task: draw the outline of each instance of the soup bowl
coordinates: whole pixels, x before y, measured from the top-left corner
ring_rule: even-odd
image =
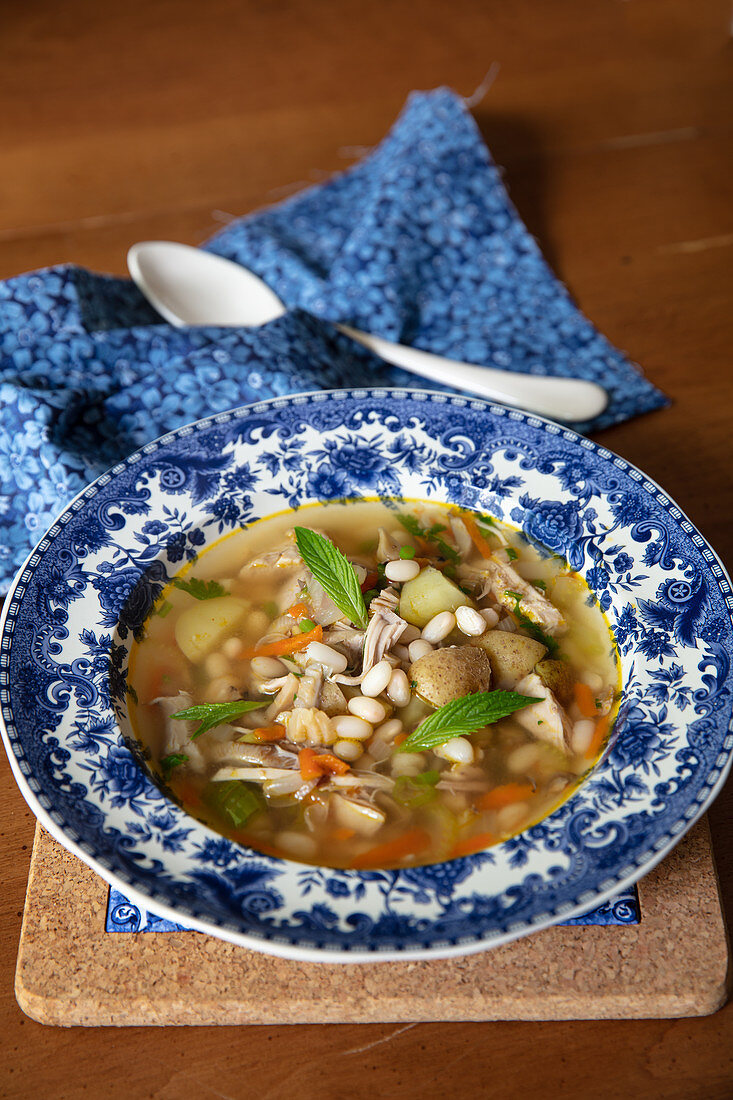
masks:
[[[725,780],[731,761],[731,583],[714,552],[678,507],[643,473],[602,447],[552,422],[478,400],[411,390],[327,391],[262,402],[197,422],[152,442],[96,480],[60,516],[20,570],[5,604],[0,647],[0,708],[7,751],[21,792],[48,832],[134,902],[170,919],[253,949],[291,958],[343,963],[473,953],[580,914],[623,890],[653,867],[707,808]],[[541,822],[484,852],[438,864],[397,870],[343,871],[272,858],[225,839],[184,812],[155,785],[134,743],[127,711],[129,645],[168,579],[219,537],[264,516],[312,502],[362,496],[417,497],[485,511],[520,527],[529,540],[565,557],[595,593],[614,633],[622,671],[623,697],[614,732],[599,763],[566,802]]]

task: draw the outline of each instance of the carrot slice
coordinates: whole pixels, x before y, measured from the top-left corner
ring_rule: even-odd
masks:
[[[401,733],[396,734],[393,740],[393,744],[397,747],[403,743],[410,735],[405,731],[399,732]]]
[[[350,865],[352,869],[366,869],[384,866],[395,863],[408,856],[419,854],[431,845],[431,835],[423,829],[414,829],[391,841],[375,846],[354,859]]]
[[[598,754],[610,727],[610,715],[604,715],[599,718],[596,724],[594,732],[588,747],[584,755],[589,759],[595,758]]]
[[[449,858],[453,859],[473,854],[495,843],[496,839],[491,833],[484,833],[475,835],[458,842],[453,848],[450,853]]]
[[[342,775],[347,773],[350,769],[349,764],[330,753],[317,753],[311,747],[304,747],[299,753],[298,757],[301,776],[306,781],[333,774]]]
[[[302,602],[297,602],[287,608],[286,613],[287,614],[294,618],[302,617],[308,615],[308,607]]]
[[[379,580],[379,574],[376,572],[369,572],[360,586],[362,593],[366,592],[375,587]]]
[[[341,827],[333,830],[332,834],[332,839],[339,842],[347,841],[355,835],[355,831],[353,828]]]
[[[247,659],[257,656],[279,656],[297,652],[305,648],[312,642],[322,640],[323,631],[321,626],[317,625],[313,630],[259,646],[250,647],[244,650],[241,656]]]
[[[590,687],[581,681],[574,684],[574,690],[575,700],[584,718],[593,718],[597,716],[597,709],[594,695]]]
[[[476,802],[477,808],[482,811],[499,809],[517,802],[523,801],[534,793],[534,789],[531,784],[507,783],[483,794]]]
[[[491,547],[480,532],[473,516],[462,512],[461,517],[471,538],[476,548],[485,560],[492,557],[493,551]]]
[[[283,725],[277,723],[268,727],[260,727],[251,731],[257,740],[265,742],[277,741],[285,737],[286,732]]]

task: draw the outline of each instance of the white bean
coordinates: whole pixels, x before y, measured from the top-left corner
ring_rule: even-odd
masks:
[[[574,723],[572,738],[572,747],[574,752],[579,755],[584,754],[590,745],[595,729],[595,723],[590,719],[583,718]]]
[[[485,633],[487,629],[487,623],[482,614],[473,608],[466,606],[462,606],[456,609],[455,616],[457,626],[461,632],[468,636],[479,636]]]
[[[409,661],[409,650],[406,645],[396,644],[392,646],[391,653],[401,661],[405,662]]]
[[[259,677],[263,679],[267,679],[278,678],[285,675],[287,670],[284,664],[276,658],[264,656],[261,656],[252,658],[250,665],[252,672]]]
[[[426,625],[422,631],[422,639],[433,644],[437,643],[443,640],[455,629],[456,623],[456,616],[450,611],[443,611],[434,616]]]
[[[341,759],[350,762],[354,762],[362,756],[364,750],[362,745],[359,741],[351,740],[340,740],[335,743],[332,752]]]
[[[480,614],[484,619],[488,628],[491,629],[495,627],[499,620],[499,614],[495,609],[491,608],[481,609]]]
[[[394,705],[398,707],[406,706],[410,702],[411,693],[409,681],[405,672],[399,669],[393,672],[386,690],[387,696]]]
[[[305,651],[308,658],[329,668],[334,672],[341,673],[345,671],[348,664],[348,660],[346,656],[333,648],[320,642],[315,641],[309,644]]]
[[[417,661],[420,657],[424,656],[433,651],[433,646],[427,641],[421,638],[411,642],[408,648],[410,660],[413,662]]]
[[[267,630],[270,625],[270,620],[264,610],[255,610],[247,616],[246,624],[248,632],[255,637],[261,635]]]
[[[351,740],[357,740],[362,741],[371,737],[373,732],[373,726],[362,718],[354,715],[339,715],[331,718],[331,723],[339,738]]]
[[[237,686],[233,681],[231,676],[223,676],[212,680],[207,687],[204,694],[207,702],[228,702],[239,698],[240,692]]]
[[[386,742],[394,739],[403,729],[403,724],[401,720],[396,718],[391,718],[375,729],[375,737]]]
[[[212,678],[227,676],[230,672],[229,660],[221,653],[216,652],[208,655],[204,662],[204,669],[207,675]]]
[[[524,744],[511,751],[507,758],[507,768],[515,774],[524,774],[537,763],[540,758],[542,751],[538,744],[531,743],[529,744]]]
[[[403,583],[413,579],[420,573],[420,566],[416,561],[409,559],[397,559],[386,563],[385,569],[385,575],[387,579],[393,582]]]
[[[376,697],[384,691],[389,683],[392,675],[392,666],[388,660],[384,659],[367,672],[360,686],[362,695],[372,697]]]
[[[603,678],[597,673],[587,669],[582,675],[581,680],[585,683],[595,692],[600,692],[604,685]]]
[[[242,639],[238,637],[231,637],[226,640],[222,646],[222,653],[228,658],[233,659],[239,657],[244,647],[244,644]]]
[[[402,632],[399,639],[400,643],[407,646],[413,641],[418,639],[421,635],[420,629],[412,624],[408,624]]]
[[[387,715],[387,708],[375,698],[360,696],[355,696],[349,700],[347,706],[349,711],[358,717],[363,719],[371,724],[376,725],[384,721]]]
[[[423,755],[419,753],[401,753],[397,752],[392,755],[391,762],[391,771],[394,776],[402,775],[409,776],[415,776],[424,770],[424,766],[425,760]]]
[[[474,749],[472,744],[466,737],[454,737],[440,746],[435,750],[436,754],[454,764],[470,764],[474,762]]]
[[[510,832],[514,830],[526,816],[529,808],[526,802],[519,802],[504,807],[497,812],[497,823],[501,832]]]
[[[282,832],[275,836],[274,841],[276,846],[295,859],[310,859],[315,856],[317,849],[317,843],[314,838],[304,833]]]

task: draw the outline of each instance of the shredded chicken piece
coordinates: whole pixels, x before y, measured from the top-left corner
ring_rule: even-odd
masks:
[[[564,752],[568,751],[572,735],[572,724],[551,690],[544,685],[536,673],[531,673],[516,684],[514,690],[519,694],[539,698],[540,701],[515,712],[513,718],[537,739],[545,741]]]
[[[376,553],[376,558],[379,563],[383,563],[388,561],[397,559],[399,557],[400,545],[383,527],[379,527],[378,543]]]
[[[320,709],[331,717],[337,715],[347,713],[347,701],[339,686],[329,680],[325,680],[322,684],[320,698]]]
[[[323,711],[316,708],[304,708],[289,710],[279,715],[278,721],[283,724],[288,740],[298,744],[305,744],[312,747],[320,745],[332,745],[337,739],[337,734],[328,715]]]
[[[323,637],[323,642],[344,652],[354,662],[362,655],[364,643],[365,630],[357,628],[342,622],[335,624],[325,631]]]
[[[318,704],[323,682],[323,669],[318,665],[311,664],[300,679],[296,698],[294,704],[295,708],[315,708]]]
[[[399,595],[392,587],[387,587],[377,596],[370,602],[369,611],[370,617],[381,611],[390,611],[395,612],[399,604]]]
[[[521,593],[520,608],[525,615],[550,635],[560,634],[567,628],[564,617],[544,595],[528,581],[524,580],[512,566],[494,559],[486,563],[491,580],[491,590],[498,602],[511,611],[516,607],[516,599],[508,593],[512,592]]]
[[[298,691],[299,679],[293,673],[289,673],[283,685],[272,703],[268,708],[266,712],[267,719],[271,722],[275,720],[281,712],[285,711],[292,707],[296,695]]]
[[[406,621],[392,611],[386,610],[380,610],[371,618],[366,632],[364,644],[363,673],[367,672],[384,657],[386,653],[399,638],[407,627]]]
[[[453,517],[449,520],[454,542],[460,555],[465,557],[471,552],[473,544],[472,540],[463,520],[459,517]]]
[[[290,545],[283,548],[259,555],[247,562],[240,571],[240,576],[245,576],[249,571],[262,569],[277,570],[297,566],[302,560],[296,546]]]
[[[195,721],[173,720],[172,715],[191,706],[192,698],[188,692],[180,692],[174,696],[165,696],[156,698],[152,702],[159,707],[164,717],[165,725],[165,751],[161,755],[173,753],[182,753],[188,756],[187,767],[194,772],[202,772],[205,768],[205,759],[199,747],[191,738],[199,723]]]
[[[285,749],[278,745],[272,743],[252,744],[237,741],[218,745],[210,755],[211,760],[222,764],[229,763],[233,765],[246,763],[279,768],[292,769],[298,769],[298,761],[297,752]]]

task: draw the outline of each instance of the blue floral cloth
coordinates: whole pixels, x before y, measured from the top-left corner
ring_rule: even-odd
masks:
[[[583,430],[599,428],[666,404],[666,398],[578,312],[516,213],[464,101],[447,89],[413,94],[390,134],[364,161],[332,180],[228,226],[206,246],[257,271],[292,309],[278,321],[254,329],[172,328],[148,306],[132,283],[67,265],[17,277],[0,284],[0,510],[6,532],[0,551],[0,590],[6,590],[12,575],[55,516],[84,485],[135,448],[185,422],[257,399],[320,388],[417,384],[414,376],[387,366],[334,331],[328,321],[337,319],[374,333],[466,361],[520,371],[600,380],[612,396],[606,412]]]

